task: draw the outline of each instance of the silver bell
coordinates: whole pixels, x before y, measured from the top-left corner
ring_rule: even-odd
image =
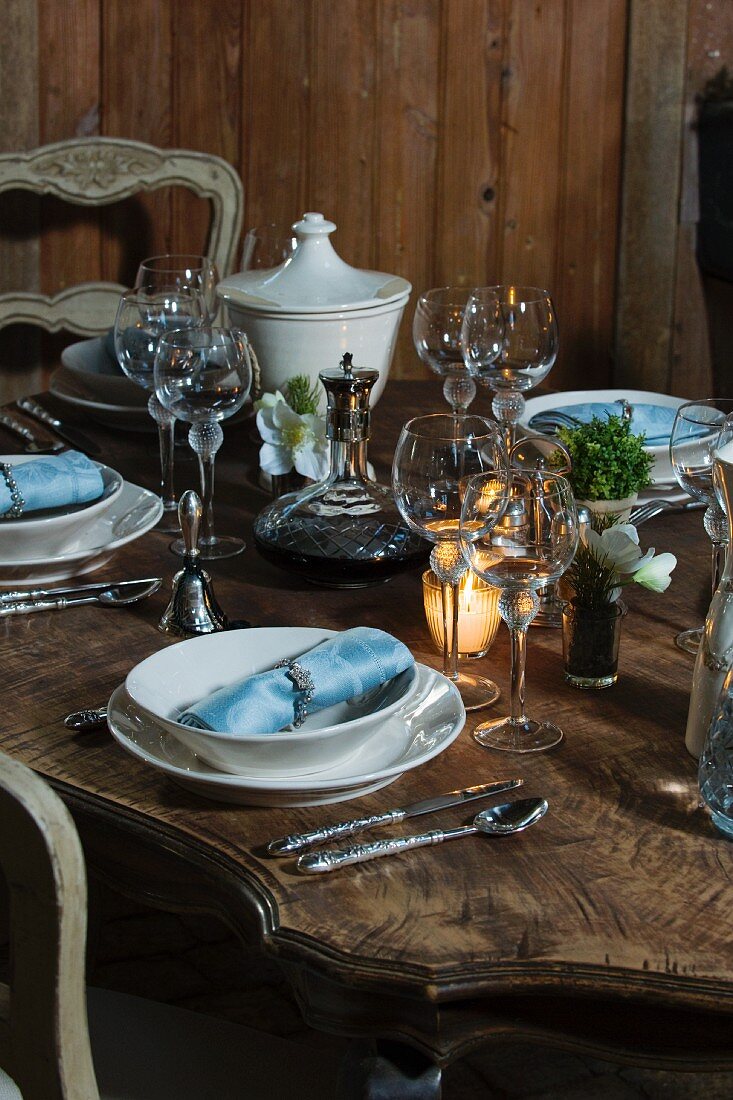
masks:
[[[178,513],[185,551],[183,568],[173,577],[171,598],[157,628],[162,632],[180,636],[206,634],[227,629],[226,617],[216,601],[209,576],[199,563],[198,535],[202,512],[202,504],[199,495],[194,490],[188,490],[180,497]]]

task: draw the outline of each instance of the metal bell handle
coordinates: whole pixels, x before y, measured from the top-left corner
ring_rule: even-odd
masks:
[[[199,530],[203,514],[203,508],[200,496],[193,490],[187,490],[181,496],[178,507],[178,516],[187,559],[194,560],[199,556],[198,543]]]

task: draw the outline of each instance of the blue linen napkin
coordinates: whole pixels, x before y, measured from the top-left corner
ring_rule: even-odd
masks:
[[[333,636],[298,658],[296,662],[310,673],[315,685],[313,699],[308,705],[308,712],[314,712],[360,695],[384,683],[413,665],[414,659],[405,645],[387,633],[374,628],[357,627]],[[293,722],[295,700],[299,698],[286,668],[277,668],[250,677],[221,689],[187,709],[177,720],[181,723],[195,728],[233,735],[274,733]]]
[[[646,444],[651,446],[662,445],[669,442],[676,413],[676,407],[639,403],[632,403],[631,431],[635,434],[644,434]],[[533,428],[533,421],[556,411],[571,416],[583,423],[588,423],[594,416],[603,419],[608,415],[621,416],[621,406],[616,402],[589,402],[580,404],[556,406],[537,413],[529,421],[529,427]]]
[[[67,451],[62,454],[20,463],[10,463],[11,470],[24,501],[23,515],[33,511],[89,502],[101,496],[104,490],[104,485],[100,470],[86,455],[76,451]],[[10,510],[12,503],[9,489],[4,478],[0,478],[0,515]]]

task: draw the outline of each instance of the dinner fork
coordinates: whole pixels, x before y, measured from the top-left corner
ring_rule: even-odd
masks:
[[[553,432],[560,428],[574,428],[580,425],[581,421],[572,415],[556,410],[548,410],[536,413],[529,421],[528,426],[532,429],[542,432],[546,431]]]

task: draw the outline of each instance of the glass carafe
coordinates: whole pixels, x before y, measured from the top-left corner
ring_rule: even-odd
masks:
[[[330,441],[330,470],[326,478],[302,490],[280,497],[257,516],[254,526],[255,545],[264,558],[282,568],[301,575],[312,582],[333,587],[360,587],[385,581],[395,573],[425,563],[430,546],[408,528],[398,512],[391,490],[370,479],[367,470],[367,446],[370,418],[369,395],[380,374],[376,370],[352,368],[352,356],[346,352],[338,370],[324,370],[319,376],[327,392],[327,434]]]

